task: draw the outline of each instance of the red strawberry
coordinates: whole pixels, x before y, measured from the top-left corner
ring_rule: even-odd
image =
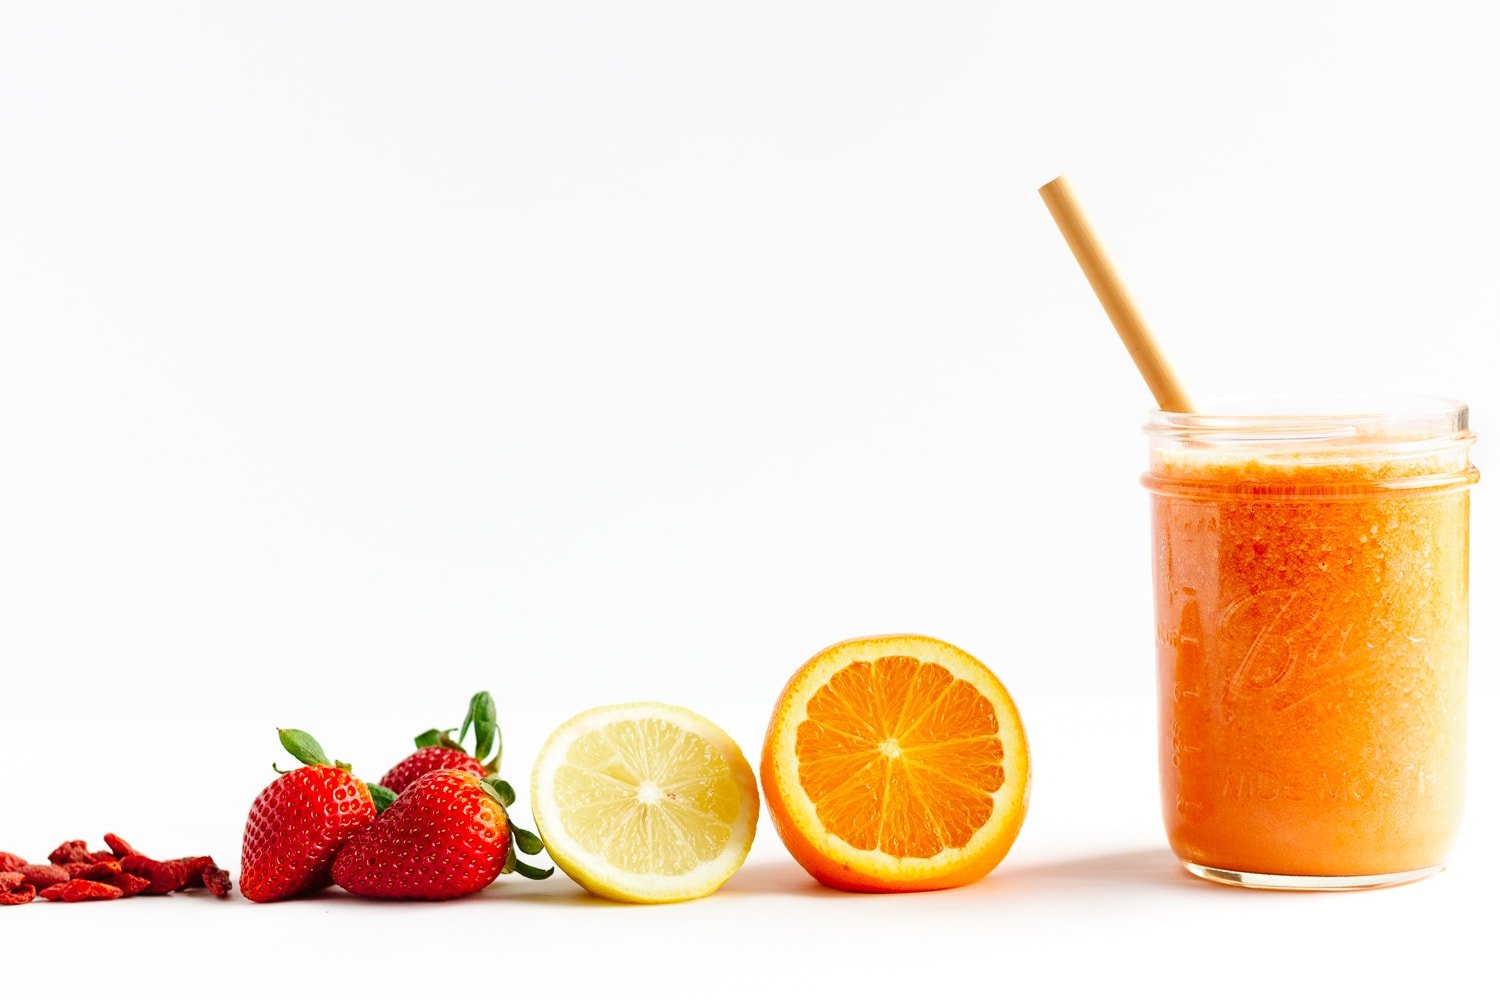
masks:
[[[461,749],[439,745],[433,745],[419,748],[388,771],[380,783],[399,795],[420,776],[437,770],[454,769],[465,771],[479,777],[486,777],[489,773],[481,762]]]
[[[381,780],[382,785],[399,795],[419,776],[436,770],[451,769],[464,770],[480,778],[497,774],[501,753],[501,735],[497,725],[495,703],[488,691],[480,691],[472,697],[456,741],[451,736],[452,730],[429,730],[414,738],[418,749],[389,770]],[[475,735],[475,749],[472,755],[463,750],[462,743],[472,725]],[[495,755],[485,764],[480,760],[489,755],[492,747]]]
[[[248,899],[258,902],[272,902],[319,890],[331,884],[330,868],[340,847],[356,832],[368,826],[376,818],[376,807],[370,787],[349,772],[349,765],[339,762],[331,763],[315,739],[299,730],[279,730],[282,745],[306,766],[282,774],[259,794],[251,807],[244,833],[240,892]]]
[[[371,824],[353,835],[339,852],[332,871],[335,883],[355,895],[389,899],[443,900],[472,894],[488,886],[501,872],[516,871],[531,878],[546,878],[552,870],[543,872],[517,861],[515,847],[534,854],[542,845],[534,834],[510,827],[505,805],[514,798],[507,784],[493,779],[482,779],[467,771],[451,769],[427,773],[416,780]]]

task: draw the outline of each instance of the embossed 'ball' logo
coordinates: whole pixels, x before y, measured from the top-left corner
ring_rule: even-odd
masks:
[[[1279,711],[1294,707],[1335,684],[1346,682],[1377,667],[1382,657],[1372,654],[1378,636],[1372,624],[1382,620],[1390,599],[1387,594],[1363,613],[1353,615],[1347,606],[1334,607],[1331,603],[1340,597],[1336,591],[1280,587],[1248,594],[1224,607],[1216,631],[1236,664],[1228,678],[1227,694],[1231,696],[1276,691],[1273,707]]]

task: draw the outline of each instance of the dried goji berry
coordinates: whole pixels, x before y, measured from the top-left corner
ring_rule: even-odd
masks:
[[[112,833],[106,833],[103,839],[115,858],[121,858],[131,855],[140,854],[127,841]]]
[[[149,880],[151,887],[145,892],[156,895],[165,894],[183,888],[186,880],[186,868],[183,864],[173,861],[163,862],[154,860],[141,855],[132,855],[120,860],[119,864],[124,871]]]
[[[73,880],[63,884],[63,902],[70,902],[117,899],[123,897],[124,891],[116,886],[85,880]]]
[[[92,882],[88,879],[75,879],[60,886],[53,886],[47,892],[62,891],[57,896],[57,900],[63,903],[88,903],[93,900],[119,900],[124,897],[124,890],[117,886],[109,886],[101,882]],[[46,897],[49,901],[53,897]]]
[[[32,885],[39,891],[51,885],[67,881],[71,878],[67,870],[59,865],[30,865],[23,868],[19,872],[23,877],[24,881]]]
[[[232,886],[232,881],[228,872],[211,863],[201,871],[201,879],[204,886],[215,896],[221,898],[229,896]]]
[[[151,894],[162,894],[183,889],[186,883],[186,867],[180,863],[175,861],[165,861],[159,863],[159,867],[151,877]]]
[[[28,902],[36,896],[53,901],[72,902],[123,898],[140,894],[162,895],[188,887],[205,887],[217,897],[228,896],[233,885],[228,871],[218,868],[209,856],[192,856],[163,862],[141,855],[129,842],[110,832],[104,838],[111,852],[91,852],[84,840],[65,841],[49,855],[50,865],[28,865],[21,857],[0,851],[0,895],[10,897],[0,901],[8,905]]]
[[[107,883],[112,883],[115,877],[121,874],[122,870],[120,862],[111,857],[110,861],[93,863],[73,876],[75,878]]]
[[[103,883],[120,888],[126,898],[149,890],[152,884],[150,879],[121,871],[121,862],[112,861],[93,864],[79,873],[79,879]]]
[[[29,884],[24,884],[14,891],[0,891],[0,906],[9,905],[21,905],[32,902],[36,895],[36,888]]]
[[[51,901],[72,902],[118,899],[124,897],[124,891],[116,886],[88,880],[76,879],[47,888],[41,893],[42,897]]]
[[[88,850],[84,840],[71,840],[63,843],[48,855],[50,863],[61,865],[79,862],[91,862],[96,860]]]
[[[214,866],[213,858],[206,856],[194,856],[175,859],[175,862],[183,865],[185,870],[184,881],[184,888],[192,888],[204,886],[203,874],[206,869]]]
[[[148,890],[150,886],[150,880],[122,872],[109,883],[121,889],[125,897],[135,896]]]

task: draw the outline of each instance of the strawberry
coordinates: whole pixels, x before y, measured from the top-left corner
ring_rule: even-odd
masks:
[[[447,769],[421,775],[371,824],[355,833],[340,851],[333,865],[333,881],[348,892],[367,897],[390,899],[441,900],[468,895],[482,890],[503,873],[514,871],[530,878],[547,878],[553,870],[542,871],[517,860],[516,849],[535,855],[543,846],[535,834],[511,826],[505,807],[515,799],[509,785],[497,779],[479,777],[465,770]]]
[[[418,778],[432,771],[452,769],[461,770],[482,778],[490,774],[485,765],[462,749],[441,745],[422,746],[389,770],[381,780],[381,784],[399,795]]]
[[[273,902],[320,890],[331,883],[330,870],[336,853],[352,835],[374,822],[377,812],[375,795],[385,791],[353,776],[347,763],[330,761],[316,740],[303,731],[279,729],[281,744],[305,766],[284,773],[264,789],[252,804],[245,828],[242,855],[241,893],[255,902]]]
[[[452,730],[429,730],[414,738],[418,749],[389,770],[381,780],[382,785],[399,795],[418,777],[432,771],[446,769],[461,769],[481,778],[497,774],[500,761],[502,744],[500,731],[496,723],[496,704],[488,691],[480,691],[472,697],[456,741],[451,736]],[[472,756],[461,746],[472,724],[475,736],[475,747]],[[480,763],[490,753],[492,747],[495,755],[486,763]]]

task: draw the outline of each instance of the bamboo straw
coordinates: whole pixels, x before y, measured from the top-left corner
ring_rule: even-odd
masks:
[[[1170,412],[1192,412],[1191,403],[1153,337],[1064,178],[1060,176],[1038,189],[1040,194],[1079,265],[1161,409]]]

